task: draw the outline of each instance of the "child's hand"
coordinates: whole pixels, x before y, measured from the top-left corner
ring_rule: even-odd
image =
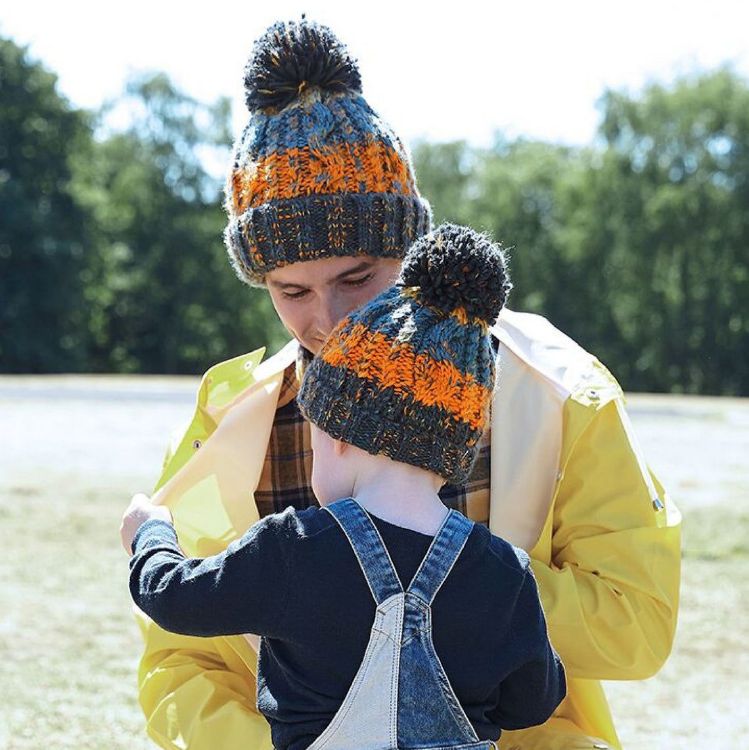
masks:
[[[142,493],[138,493],[133,496],[123,516],[120,529],[120,533],[123,546],[128,555],[132,554],[131,547],[134,536],[140,526],[147,520],[154,518],[173,523],[170,511],[164,505],[153,505],[148,496]]]

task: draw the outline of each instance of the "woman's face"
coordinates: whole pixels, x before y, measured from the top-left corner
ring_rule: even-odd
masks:
[[[272,301],[279,317],[286,328],[304,347],[314,354],[318,354],[325,339],[339,321],[354,310],[364,304],[395,283],[402,264],[401,259],[366,256],[340,256],[295,263],[270,271],[265,278]]]

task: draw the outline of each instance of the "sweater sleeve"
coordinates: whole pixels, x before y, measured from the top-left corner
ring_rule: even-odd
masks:
[[[512,651],[517,654],[517,665],[500,684],[500,698],[497,708],[488,716],[503,729],[520,729],[541,724],[547,720],[565,697],[566,691],[566,681],[565,672],[560,658],[551,645],[535,579],[532,570],[528,568],[518,595],[510,627]]]
[[[251,527],[242,538],[231,543],[222,553],[206,558],[186,558],[179,546],[174,526],[164,521],[150,520],[143,524],[133,540],[133,556],[130,561],[130,591],[135,604],[163,629],[179,634],[193,636],[235,635],[245,633],[278,637],[282,634],[290,580],[292,546],[288,532],[287,513],[266,517]]]

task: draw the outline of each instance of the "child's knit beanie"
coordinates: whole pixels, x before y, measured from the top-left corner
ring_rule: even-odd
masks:
[[[487,424],[495,382],[495,359],[489,329],[499,315],[511,288],[502,245],[468,228],[447,223],[416,241],[407,253],[397,283],[338,323],[304,373],[297,399],[302,415],[331,436],[367,451],[433,471],[455,485],[467,480],[477,455],[477,444]]]
[[[223,235],[232,265],[239,278],[251,286],[265,287],[264,274],[279,266],[326,257],[367,255],[402,258],[411,243],[431,229],[431,208],[418,192],[408,149],[363,98],[360,74],[355,60],[328,27],[306,20],[303,14],[300,22],[276,22],[257,40],[244,72],[245,100],[251,117],[234,146],[233,166],[227,179],[224,205],[229,221]]]

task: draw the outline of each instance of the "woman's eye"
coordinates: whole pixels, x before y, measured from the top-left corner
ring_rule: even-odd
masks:
[[[346,281],[345,283],[351,286],[361,286],[372,278],[374,274],[369,274],[356,280]]]
[[[304,290],[294,294],[290,294],[286,292],[283,292],[283,294],[286,298],[293,299],[298,299],[306,295],[308,290]]]
[[[347,280],[343,283],[353,287],[361,286],[373,278],[374,274],[371,273],[358,279]],[[291,299],[299,299],[307,295],[309,290],[303,290],[293,294],[287,292],[283,292],[284,297]]]

